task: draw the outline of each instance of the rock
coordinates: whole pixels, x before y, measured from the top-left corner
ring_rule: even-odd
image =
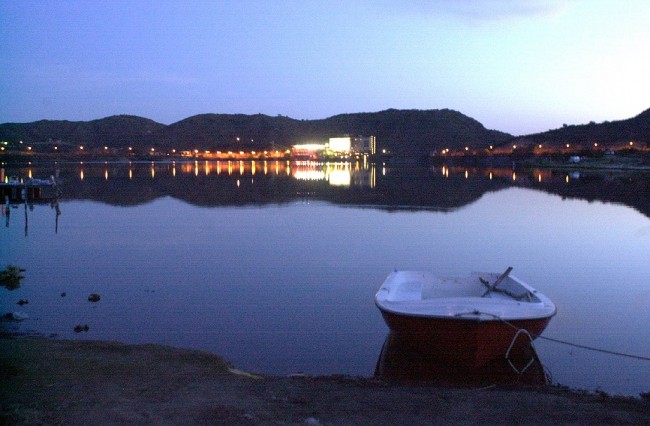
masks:
[[[62,292],[61,295],[61,297],[66,297],[66,293],[64,292]]]
[[[87,332],[89,330],[89,326],[87,325],[82,326],[80,325],[76,325],[73,330],[77,333],[83,332]]]
[[[28,318],[29,317],[26,313],[22,312],[8,312],[2,317],[7,321],[22,321]]]
[[[89,295],[88,300],[91,302],[98,302],[100,299],[100,295],[99,295],[95,293]]]

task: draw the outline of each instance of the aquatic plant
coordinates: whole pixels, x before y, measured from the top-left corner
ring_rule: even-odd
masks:
[[[26,270],[14,265],[8,265],[4,271],[0,271],[0,286],[7,288],[10,291],[14,290],[20,287],[20,281],[25,277],[21,275]]]

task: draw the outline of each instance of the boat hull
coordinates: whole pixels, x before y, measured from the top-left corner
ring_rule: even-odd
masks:
[[[430,356],[427,352],[415,350],[401,340],[399,335],[390,332],[387,336],[376,364],[375,377],[387,380],[402,382],[433,384],[437,386],[472,387],[479,387],[497,384],[536,386],[549,384],[549,379],[539,358],[531,342],[526,338],[517,338],[508,358],[496,358],[480,368],[464,368],[453,362],[445,362]]]
[[[481,318],[439,318],[407,315],[384,310],[380,308],[382,315],[391,332],[396,334],[407,345],[416,350],[423,351],[432,357],[447,362],[454,362],[458,367],[479,368],[498,358],[504,359],[509,348],[515,338],[529,338],[523,334],[516,335],[519,329],[527,330],[533,340],[542,333],[550,321],[551,316],[542,318],[503,321],[499,319],[486,320]]]

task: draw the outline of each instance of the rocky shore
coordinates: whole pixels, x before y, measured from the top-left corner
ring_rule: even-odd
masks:
[[[338,424],[650,424],[650,401],[644,398],[623,398],[572,391],[555,387],[491,387],[463,389],[389,383],[374,379],[332,376],[324,377],[264,377],[236,370],[228,362],[213,354],[158,345],[127,345],[113,342],[91,341],[67,341],[38,338],[0,339],[0,424]]]

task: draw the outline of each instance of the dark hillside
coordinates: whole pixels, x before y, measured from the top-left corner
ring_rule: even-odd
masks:
[[[113,147],[120,147],[150,143],[157,132],[165,126],[161,124],[145,118],[125,115],[119,115],[86,122],[43,120],[31,123],[6,123],[0,125],[0,139],[4,141],[17,142],[22,141],[27,144],[34,144],[52,142],[93,146],[109,145]]]
[[[343,114],[320,120],[298,120],[282,116],[230,114],[209,114],[197,115],[167,126],[143,118],[130,116],[115,116],[87,122],[52,121],[45,120],[25,124],[8,123],[0,125],[0,139],[12,142],[23,141],[30,144],[53,142],[87,146],[91,148],[106,146],[121,148],[128,146],[142,149],[150,146],[162,151],[174,149],[183,150],[245,150],[286,149],[297,143],[319,142],[324,143],[332,136],[376,136],[378,149],[388,149],[392,154],[400,156],[425,156],[434,151],[446,148],[459,149],[464,147],[481,148],[509,140],[512,136],[498,131],[488,130],[477,121],[458,112],[450,110],[399,110],[391,109],[374,113]]]
[[[588,145],[595,143],[606,144],[619,144],[634,141],[647,144],[650,143],[650,108],[635,117],[624,120],[616,121],[607,121],[599,124],[592,122],[588,124],[580,125],[570,125],[557,129],[541,133],[524,136],[523,139],[529,140],[537,144],[560,147],[566,143]]]
[[[324,133],[335,134],[345,134],[376,135],[378,143],[381,148],[386,148],[398,155],[416,156],[429,155],[432,151],[446,148],[461,149],[466,146],[474,148],[483,148],[509,140],[512,136],[508,134],[492,130],[488,130],[479,122],[456,111],[447,109],[439,110],[400,110],[391,109],[380,112],[372,113],[343,114],[331,117],[325,120],[319,120],[312,122],[314,127]]]
[[[243,149],[247,150],[256,149],[287,148],[299,139],[300,129],[300,121],[281,116],[273,117],[261,114],[254,115],[232,114],[203,114],[191,117],[167,126],[158,136],[156,143],[168,147],[172,146],[203,149]]]

